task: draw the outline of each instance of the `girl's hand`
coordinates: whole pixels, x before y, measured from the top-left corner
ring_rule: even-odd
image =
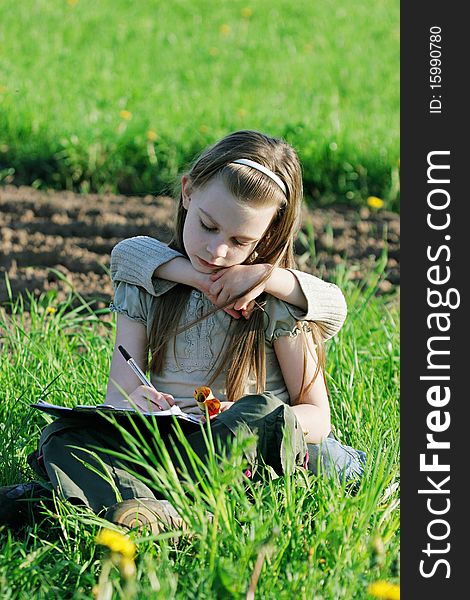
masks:
[[[217,306],[222,306],[241,293],[262,279],[271,266],[267,264],[256,264],[254,265],[235,265],[226,269],[222,269],[217,272],[210,275],[210,278],[213,282],[209,289],[209,299]],[[257,286],[252,290],[234,302],[230,308],[241,313],[247,320],[250,317],[255,304],[254,300],[266,289],[268,279],[265,282]]]
[[[175,404],[174,397],[170,394],[160,392],[150,387],[143,385],[141,385],[132,392],[129,397],[140,411],[152,411],[156,412],[160,410],[167,410]]]
[[[189,260],[183,257],[176,257],[158,268],[154,273],[155,276],[172,281],[185,284],[200,290],[213,302],[214,298],[209,293],[209,289],[212,284],[212,280],[210,278],[210,274],[197,271],[191,264]],[[225,307],[224,311],[237,320],[241,316],[239,312],[230,307]]]
[[[197,279],[192,284],[192,286],[202,291],[206,296],[213,304],[217,306],[221,306],[221,304],[217,302],[217,296],[210,293],[210,289],[213,283],[212,277],[217,273],[211,274],[207,274],[197,273]],[[234,310],[233,306],[226,306],[223,310],[233,318],[238,319],[241,317],[241,312],[237,310]],[[254,305],[254,303],[251,303],[247,309],[250,315]]]
[[[218,414],[222,413],[231,408],[234,404],[234,402],[226,401],[222,401],[221,404],[220,409]],[[215,418],[218,415],[214,415]]]

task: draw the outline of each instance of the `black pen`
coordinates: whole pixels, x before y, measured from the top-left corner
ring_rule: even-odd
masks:
[[[151,382],[137,364],[127,351],[122,345],[119,345],[118,348],[121,353],[128,364],[132,369],[143,384],[157,391]],[[148,399],[154,404],[163,411],[163,408],[157,401]]]
[[[137,376],[143,384],[154,389],[156,391],[157,391],[151,382],[137,364],[127,351],[122,345],[119,345],[118,348],[121,353],[129,366],[131,367]]]
[[[118,348],[129,366],[130,366],[143,384],[150,387],[156,391],[156,389],[137,364],[127,351],[121,344]],[[200,424],[201,423],[200,419],[194,415],[184,413],[176,403],[168,408],[174,415],[196,424]],[[164,409],[155,401],[151,400],[149,401],[154,403],[162,410]]]

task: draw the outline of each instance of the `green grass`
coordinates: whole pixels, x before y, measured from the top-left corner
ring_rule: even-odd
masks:
[[[376,297],[375,291],[383,269],[383,261],[362,287],[347,281],[347,271],[338,272],[338,282],[346,292],[350,315],[338,336],[328,344],[328,376],[335,432],[342,442],[367,450],[368,462],[365,478],[357,496],[350,495],[338,482],[326,480],[301,471],[263,486],[255,486],[246,494],[240,473],[241,449],[235,450],[235,458],[219,470],[210,464],[205,474],[206,485],[197,493],[194,509],[176,480],[152,457],[136,457],[151,464],[149,475],[186,517],[193,538],[182,536],[176,545],[169,533],[153,538],[137,538],[137,572],[126,588],[117,568],[110,564],[104,549],[94,543],[102,522],[78,508],[59,502],[44,523],[29,527],[17,538],[5,529],[0,532],[0,595],[4,598],[88,598],[101,573],[110,569],[104,583],[114,589],[114,598],[243,599],[257,564],[262,566],[254,597],[272,599],[312,598],[330,600],[368,598],[367,585],[376,580],[398,581],[399,526],[398,499],[399,457],[399,355],[399,308],[397,295]],[[32,478],[26,463],[26,455],[33,450],[48,417],[28,407],[60,373],[60,377],[49,388],[48,401],[65,404],[101,402],[104,398],[114,333],[114,317],[106,310],[94,313],[71,293],[69,300],[57,306],[52,292],[37,299],[30,297],[30,314],[24,313],[22,297],[11,302],[12,316],[0,309],[0,342],[3,346],[0,373],[1,485]],[[210,525],[203,515],[207,508],[214,513],[217,523]]]
[[[20,2],[5,0],[0,4],[0,181],[91,191],[115,190],[125,193],[165,193],[183,168],[201,149],[233,130],[251,128],[284,137],[300,151],[307,194],[322,203],[339,202],[360,205],[370,194],[382,197],[388,208],[398,209],[399,105],[399,4],[396,0],[352,2],[341,1],[235,0],[227,4],[210,0],[141,1],[135,4],[126,0],[32,0]],[[148,141],[148,130],[157,133],[157,140]],[[128,110],[132,117],[127,121],[119,113]]]

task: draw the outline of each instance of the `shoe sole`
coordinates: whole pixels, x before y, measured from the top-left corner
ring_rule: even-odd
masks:
[[[131,499],[116,504],[110,507],[105,513],[104,518],[127,529],[136,529],[141,532],[147,529],[153,534],[158,534],[165,530],[174,529],[187,529],[186,525],[181,517],[170,503],[164,500],[148,499]]]

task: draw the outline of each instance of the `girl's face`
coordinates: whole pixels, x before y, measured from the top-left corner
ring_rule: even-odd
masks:
[[[218,269],[243,263],[250,255],[267,230],[277,210],[277,206],[253,207],[238,201],[236,197],[228,191],[224,183],[216,177],[202,188],[190,189],[187,177],[182,177],[183,206],[187,211],[183,232],[183,241],[186,252],[194,268],[199,272],[210,273]]]

